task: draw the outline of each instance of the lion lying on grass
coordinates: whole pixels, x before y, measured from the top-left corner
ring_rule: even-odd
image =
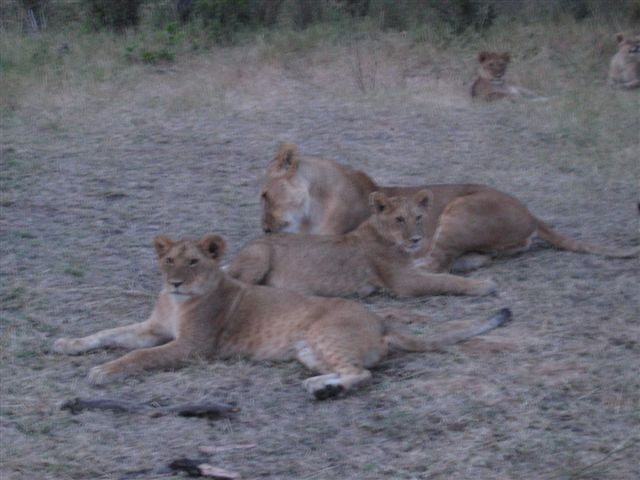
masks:
[[[484,295],[495,291],[493,281],[468,278],[442,273],[431,273],[415,266],[415,253],[420,251],[424,245],[423,223],[426,219],[433,195],[428,189],[422,189],[410,197],[387,197],[383,192],[374,192],[370,196],[373,215],[353,231],[342,235],[308,235],[274,234],[261,237],[244,247],[234,258],[228,268],[229,275],[246,283],[259,284],[295,290],[301,293],[325,296],[365,296],[383,289],[397,296],[416,296],[442,294]]]
[[[218,267],[225,247],[224,239],[216,235],[208,235],[197,241],[180,240],[175,242],[164,236],[155,237],[154,244],[163,273],[164,285],[152,314],[146,322],[105,330],[83,338],[56,340],[54,351],[67,354],[77,354],[102,347],[121,347],[135,350],[118,359],[90,369],[89,379],[92,383],[101,384],[150,369],[173,368],[195,356],[224,357],[241,355],[257,360],[286,360],[296,358],[308,368],[322,374],[304,380],[304,386],[316,399],[324,399],[349,389],[371,377],[371,372],[367,368],[374,365],[393,347],[408,351],[438,350],[501,326],[510,320],[510,310],[503,309],[484,323],[427,341],[420,337],[404,334],[391,322],[372,313],[356,302],[334,298],[306,297],[291,291],[244,284],[231,278]]]
[[[478,98],[489,101],[505,98],[510,98],[524,96],[535,96],[535,93],[523,87],[513,85],[506,80],[506,70],[510,60],[510,54],[506,52],[502,53],[490,52],[483,51],[478,54],[478,60],[480,64],[478,71],[478,77],[474,82],[471,89],[471,97]]]
[[[512,196],[487,186],[472,184],[430,185],[415,187],[380,187],[364,173],[341,165],[333,161],[315,157],[300,156],[296,145],[282,144],[268,167],[262,190],[262,226],[265,233],[287,232],[332,235],[349,232],[366,220],[371,214],[369,199],[372,192],[379,191],[389,196],[410,196],[422,189],[428,189],[432,194],[429,208],[422,220],[424,242],[422,249],[414,255],[422,258],[423,267],[433,272],[446,272],[450,270],[467,270],[489,262],[488,256],[463,257],[456,261],[461,255],[472,252],[488,254],[508,254],[528,249],[533,239],[537,237],[560,249],[620,258],[638,256],[639,248],[627,250],[603,247],[572,239],[556,232],[530,212],[524,204]]]

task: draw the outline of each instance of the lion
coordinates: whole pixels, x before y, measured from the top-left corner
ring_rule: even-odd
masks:
[[[300,155],[294,144],[281,144],[268,169],[262,188],[262,228],[266,234],[281,232],[333,235],[347,233],[370,217],[369,197],[376,190],[390,196],[410,196],[422,189],[428,189],[431,193],[430,207],[422,220],[423,232],[423,247],[415,256],[421,258],[423,268],[433,272],[464,271],[488,264],[491,256],[517,253],[528,249],[534,239],[538,238],[559,249],[622,258],[638,256],[640,249],[620,249],[603,247],[570,238],[556,232],[530,212],[524,204],[515,197],[485,185],[473,184],[429,185],[415,187],[379,186],[363,172],[345,167],[331,160]]]
[[[488,280],[467,278],[445,273],[431,273],[415,266],[415,254],[423,248],[424,240],[423,222],[433,198],[431,191],[423,188],[410,197],[389,197],[383,192],[370,193],[370,203],[373,214],[355,230],[342,235],[315,235],[311,234],[295,235],[284,233],[266,235],[255,240],[242,248],[227,267],[228,274],[244,282],[290,289],[306,294],[341,297],[366,296],[381,290],[403,297],[444,294],[486,295],[495,291],[495,282]]]
[[[282,360],[297,359],[306,367],[321,374],[305,379],[303,386],[317,399],[325,399],[350,389],[372,377],[369,368],[385,356],[390,347],[413,352],[436,351],[506,324],[512,316],[508,309],[502,309],[487,321],[430,340],[405,333],[389,318],[376,315],[352,300],[306,296],[287,290],[244,284],[230,277],[219,266],[225,247],[225,241],[219,235],[209,234],[198,240],[174,240],[162,235],[155,237],[154,244],[163,277],[163,287],[150,317],[143,322],[101,331],[85,337],[72,339],[62,338],[54,342],[53,350],[65,354],[80,354],[97,348],[120,347],[134,350],[119,358],[92,368],[88,380],[94,384],[103,384],[148,370],[174,368],[196,357],[214,357],[223,358],[240,355],[256,360]]]
[[[478,72],[478,77],[471,86],[471,96],[474,98],[479,98],[490,101],[506,98],[511,98],[523,96],[535,96],[535,93],[523,87],[513,85],[505,80],[505,76],[507,67],[510,62],[510,54],[507,52],[500,53],[483,51],[478,54],[478,60],[480,65]]]
[[[640,39],[630,37],[620,32],[616,37],[618,44],[619,50],[611,59],[608,78],[608,84],[613,87],[628,89],[632,89],[640,87]]]

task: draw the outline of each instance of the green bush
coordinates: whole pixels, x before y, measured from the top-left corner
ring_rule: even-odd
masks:
[[[203,27],[209,31],[217,41],[230,42],[235,32],[251,23],[251,12],[249,0],[198,0],[195,9],[197,15],[202,23]]]
[[[110,28],[117,31],[121,31],[128,27],[137,26],[140,22],[140,12],[143,0],[83,0],[87,7],[87,18],[90,25],[95,29]]]

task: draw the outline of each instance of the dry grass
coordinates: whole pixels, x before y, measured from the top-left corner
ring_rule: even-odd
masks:
[[[197,446],[256,443],[257,448],[216,453],[210,463],[243,473],[244,478],[445,479],[626,479],[639,477],[640,385],[639,260],[612,260],[542,249],[498,262],[472,275],[494,277],[501,291],[497,298],[431,298],[403,301],[378,296],[368,300],[371,308],[399,307],[430,315],[434,322],[414,328],[427,333],[452,325],[452,320],[479,318],[506,304],[514,310],[515,322],[507,328],[441,355],[393,355],[374,371],[374,381],[345,398],[325,403],[310,402],[299,383],[308,373],[297,364],[258,364],[241,360],[195,364],[176,372],[162,372],[97,389],[85,384],[87,369],[122,353],[102,352],[71,358],[46,353],[53,339],[140,320],[149,312],[159,281],[149,241],[155,233],[195,237],[209,230],[224,234],[233,253],[249,238],[258,234],[257,184],[278,140],[296,141],[304,152],[325,155],[366,170],[383,183],[470,181],[486,183],[517,195],[560,230],[580,238],[624,246],[638,245],[639,92],[612,92],[603,84],[615,26],[569,24],[555,30],[534,26],[520,29],[512,39],[502,35],[440,45],[400,35],[371,33],[344,42],[313,39],[299,48],[286,48],[272,39],[232,48],[180,54],[174,65],[128,64],[122,56],[130,39],[77,37],[57,70],[50,61],[3,76],[0,223],[1,256],[0,379],[0,476],[4,479],[118,478],[123,472],[160,464],[181,456],[196,456]],[[211,423],[183,418],[133,418],[96,412],[73,416],[59,410],[61,402],[77,395],[180,402],[209,398],[237,402],[243,410],[235,419]],[[513,74],[523,84],[550,98],[545,102],[474,104],[467,98],[477,50],[488,48],[514,51]],[[353,70],[354,42],[358,44],[363,79],[375,74],[375,88],[360,89]],[[15,40],[3,38],[3,54]],[[28,40],[50,42],[49,52],[60,39]],[[14,44],[15,52],[37,47]]]

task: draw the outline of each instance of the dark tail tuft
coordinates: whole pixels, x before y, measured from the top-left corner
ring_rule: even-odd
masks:
[[[512,321],[512,312],[509,308],[505,307],[496,312],[492,318],[491,316],[490,322],[495,325],[495,328],[501,327]]]

